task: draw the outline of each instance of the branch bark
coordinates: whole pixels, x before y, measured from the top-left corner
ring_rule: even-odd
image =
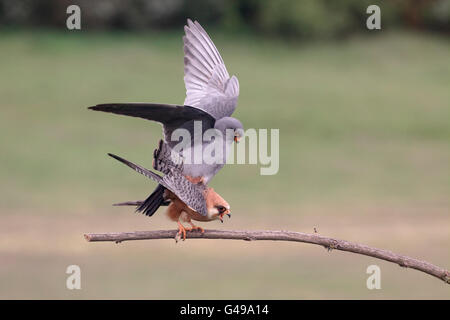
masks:
[[[277,231],[259,230],[251,231],[245,230],[241,231],[233,230],[205,230],[205,233],[197,232],[187,232],[187,238],[192,239],[226,239],[252,241],[259,240],[282,241],[288,241],[308,243],[322,246],[330,251],[334,249],[368,256],[398,264],[402,267],[415,269],[435,277],[450,285],[450,275],[449,271],[425,261],[420,260],[386,250],[379,249],[356,243],[327,237],[316,234],[312,234],[289,231]],[[97,234],[93,233],[84,235],[85,239],[90,242],[107,241],[113,241],[117,243],[134,240],[167,239],[172,239],[177,237],[177,230],[157,230],[155,231],[142,231],[130,232]]]

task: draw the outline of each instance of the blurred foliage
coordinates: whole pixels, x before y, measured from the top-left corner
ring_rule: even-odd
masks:
[[[384,1],[362,0],[283,0],[273,1],[251,0],[124,0],[44,0],[40,1],[26,0],[0,0],[0,25],[19,26],[41,26],[65,28],[66,8],[73,3],[79,5],[82,13],[82,25],[84,30],[111,29],[141,30],[146,29],[178,28],[184,24],[186,17],[196,19],[207,25],[219,25],[230,29],[249,30],[275,36],[302,38],[320,38],[341,37],[352,33],[365,31],[366,9],[370,4],[376,4],[381,7],[382,23],[383,28],[395,25],[411,28],[450,32],[450,0],[400,0]]]

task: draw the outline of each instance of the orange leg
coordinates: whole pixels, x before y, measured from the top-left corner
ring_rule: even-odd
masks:
[[[186,177],[190,182],[194,184],[198,184],[200,183],[204,184],[204,180],[202,176],[196,177],[192,177],[188,175],[184,177]]]
[[[204,233],[204,229],[201,227],[195,225],[191,222],[190,221],[188,222],[191,226],[191,228],[185,228],[187,232],[188,231],[193,231],[198,230],[202,233]]]
[[[183,241],[186,240],[186,228],[178,221],[177,220],[178,228],[178,232],[177,236],[182,237]]]

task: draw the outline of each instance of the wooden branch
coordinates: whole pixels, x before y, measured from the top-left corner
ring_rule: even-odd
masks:
[[[368,256],[398,264],[402,267],[410,268],[418,270],[433,276],[442,280],[450,285],[450,274],[448,270],[439,267],[425,261],[419,260],[389,251],[375,248],[364,245],[322,236],[318,234],[312,234],[288,231],[273,231],[261,230],[249,231],[245,230],[241,231],[229,230],[205,230],[204,234],[196,231],[187,233],[187,238],[192,239],[227,239],[251,241],[258,240],[285,241],[301,242],[320,245],[330,251],[334,249]],[[157,230],[155,231],[143,231],[116,233],[92,234],[84,234],[85,239],[90,242],[105,241],[112,241],[119,243],[123,241],[138,240],[163,239],[172,239],[177,237],[177,230]]]

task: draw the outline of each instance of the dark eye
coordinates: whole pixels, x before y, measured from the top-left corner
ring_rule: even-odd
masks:
[[[221,213],[222,213],[226,211],[226,208],[222,206],[217,206],[217,208],[220,214]]]

